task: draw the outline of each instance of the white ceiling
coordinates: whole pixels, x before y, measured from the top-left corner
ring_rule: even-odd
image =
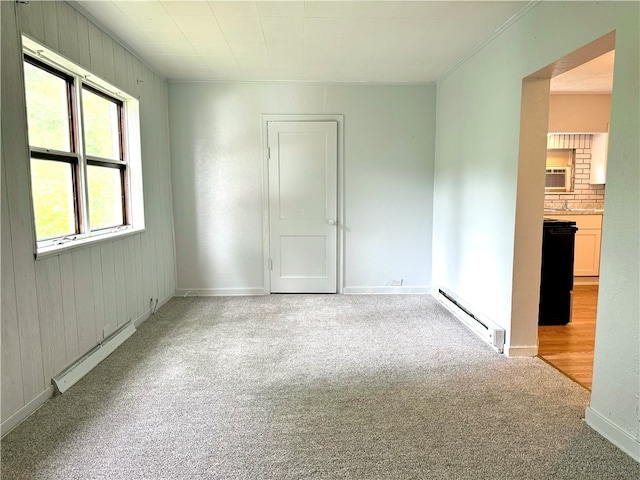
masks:
[[[280,80],[334,82],[421,83],[435,81],[528,4],[524,1],[439,1],[178,1],[76,1],[78,5],[111,31],[159,73],[172,80]]]
[[[550,91],[554,94],[596,93],[601,94],[611,93],[613,85],[613,70],[614,64],[615,52],[613,50],[605,54],[551,79]]]

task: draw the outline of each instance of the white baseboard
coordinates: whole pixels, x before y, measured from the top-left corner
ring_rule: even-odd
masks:
[[[174,297],[201,296],[251,296],[268,294],[262,286],[257,288],[204,288],[182,289],[176,289]]]
[[[158,310],[170,300],[175,297],[174,295],[170,295],[163,299],[159,301],[157,306],[155,306],[153,311],[150,309],[145,312],[140,316],[133,322],[135,327],[137,328],[152,316],[154,312]]]
[[[160,303],[156,306],[155,311],[156,311],[172,299],[175,296],[170,294],[162,300],[158,302]]]
[[[133,325],[137,328],[149,318],[151,317],[152,313],[153,312],[149,309],[140,316],[134,320]]]
[[[7,419],[0,425],[0,436],[4,437],[7,434],[44,404],[47,400],[53,396],[54,392],[54,387],[51,385],[32,400]]]
[[[431,294],[431,286],[380,286],[364,287],[357,286],[353,287],[343,287],[343,294]]]
[[[267,295],[270,293],[263,288],[204,288],[200,289],[175,289],[175,297],[200,296],[246,296]],[[377,287],[345,287],[342,293],[345,294],[431,294],[431,287],[417,286],[379,286]]]
[[[588,425],[601,435],[623,451],[636,461],[640,463],[640,438],[634,438],[629,434],[622,430],[608,419],[597,412],[588,406],[585,413],[585,420]]]
[[[0,436],[3,437],[12,430],[44,404],[48,399],[52,397],[55,391],[54,385],[52,384],[28,403],[11,416],[1,423],[0,428]],[[153,315],[151,310],[147,310],[133,322],[136,328]],[[158,303],[156,310],[158,309],[174,297],[170,295]]]
[[[538,355],[538,346],[511,346],[505,345],[504,354],[508,357],[534,357]]]

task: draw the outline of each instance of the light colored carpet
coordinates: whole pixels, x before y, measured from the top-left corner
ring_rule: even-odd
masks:
[[[271,295],[267,297],[175,298],[144,324],[132,338],[68,392],[51,400],[2,441],[2,479],[333,479],[640,479],[640,466],[593,431],[581,420],[590,393],[538,359],[509,359],[495,353],[428,296]]]

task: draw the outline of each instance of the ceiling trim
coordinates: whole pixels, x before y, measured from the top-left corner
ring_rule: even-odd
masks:
[[[126,42],[118,35],[114,33],[111,29],[107,27],[93,15],[84,8],[79,1],[73,0],[65,0],[68,4],[91,22],[115,41],[157,76],[166,82],[168,81],[166,76],[158,72],[145,60],[142,57],[133,47]]]
[[[527,4],[493,32],[493,33],[479,43],[452,66],[442,75],[436,79],[436,84],[439,84],[474,56],[497,37],[509,28],[540,3],[544,0],[529,0]]]
[[[409,82],[367,81],[363,82],[303,80],[259,80],[240,80],[206,79],[196,80],[172,79],[159,72],[140,55],[138,51],[83,7],[80,0],[66,0],[73,8],[117,42],[145,66],[160,78],[169,83],[216,83],[220,84],[231,83],[273,83],[339,85],[400,85],[413,86],[437,85],[474,56],[494,39],[525,15],[532,9],[544,0],[528,0],[525,6],[513,15],[490,35],[479,43],[452,66],[446,70],[444,74],[432,81],[418,82]]]
[[[437,86],[436,81],[422,82],[374,82],[376,81],[360,82],[330,81],[308,80],[226,80],[222,79],[212,80],[203,80],[167,79],[167,83],[208,84],[290,84],[341,86],[403,86]]]

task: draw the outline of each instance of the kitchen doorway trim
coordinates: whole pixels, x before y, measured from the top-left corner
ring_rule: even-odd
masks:
[[[506,356],[536,356],[538,352],[537,334],[538,329],[539,295],[541,264],[545,166],[546,156],[546,136],[548,132],[548,112],[551,78],[572,69],[608,52],[615,48],[615,30],[574,51],[524,78],[522,82],[519,152],[516,203],[512,287],[511,330],[505,352]]]

